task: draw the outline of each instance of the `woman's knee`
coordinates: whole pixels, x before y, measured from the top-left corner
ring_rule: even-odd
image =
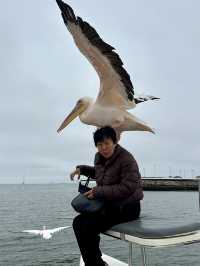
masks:
[[[78,230],[79,231],[81,230],[85,232],[88,232],[88,229],[90,232],[95,231],[95,232],[99,230],[98,228],[101,227],[101,222],[102,224],[101,218],[100,220],[98,216],[92,215],[81,214],[77,216],[76,216],[73,221],[73,227],[74,231]]]
[[[80,230],[82,228],[87,229],[90,225],[90,217],[88,215],[80,214],[74,218],[73,223],[73,225],[72,223],[74,229],[76,230],[76,229]]]

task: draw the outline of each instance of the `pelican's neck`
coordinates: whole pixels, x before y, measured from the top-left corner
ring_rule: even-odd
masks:
[[[90,97],[85,97],[83,98],[82,99],[82,100],[84,103],[86,107],[87,110],[89,106],[90,107],[92,104],[93,106],[93,99]]]

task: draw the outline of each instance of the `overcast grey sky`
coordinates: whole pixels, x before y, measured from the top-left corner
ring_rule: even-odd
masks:
[[[1,82],[0,93],[1,104],[0,109],[0,183],[21,182],[24,176],[27,182],[62,182],[76,164],[83,163],[92,164],[95,151],[92,139],[92,134],[96,128],[82,124],[77,118],[60,136],[56,131],[61,122],[74,105],[78,98],[85,96],[97,97],[99,84],[98,77],[91,66],[78,50],[64,25],[58,8],[54,0],[21,0],[17,1],[1,1],[0,16],[0,78]],[[120,144],[133,153],[139,164],[142,174],[149,176],[177,175],[181,174],[191,178],[191,174],[200,175],[200,136],[199,102],[200,94],[200,30],[199,1],[172,0],[166,1],[155,0],[149,1],[140,0],[114,1],[75,0],[66,2],[71,5],[77,14],[90,23],[107,42],[114,46],[124,62],[124,66],[131,76],[136,93],[144,93],[153,95],[161,98],[160,102],[149,102],[141,104],[131,112],[150,124],[156,131],[156,135],[143,132],[131,132],[123,134]]]

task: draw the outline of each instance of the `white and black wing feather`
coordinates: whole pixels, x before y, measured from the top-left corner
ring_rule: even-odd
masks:
[[[72,8],[67,4],[60,0],[56,0],[58,5],[61,10],[62,16],[65,24],[72,35],[74,40],[76,44],[79,49],[91,63],[97,72],[100,79],[100,91],[96,101],[102,104],[109,105],[121,105],[127,108],[131,108],[135,106],[134,95],[134,88],[129,75],[123,66],[123,62],[119,56],[114,50],[116,49],[110,45],[102,40],[102,39],[93,27],[89,25],[86,21],[83,21],[80,17],[76,17]]]

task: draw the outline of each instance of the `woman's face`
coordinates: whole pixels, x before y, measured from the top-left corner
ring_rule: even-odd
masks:
[[[116,145],[112,140],[111,138],[106,138],[102,141],[97,143],[97,147],[98,151],[103,157],[107,159],[112,156],[113,153]]]

